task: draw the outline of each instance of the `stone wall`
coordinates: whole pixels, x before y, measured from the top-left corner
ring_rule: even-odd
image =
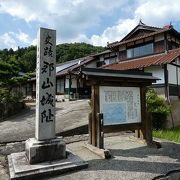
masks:
[[[23,109],[25,109],[25,105],[24,102],[19,102],[15,103],[5,103],[7,104],[0,103],[0,121],[1,121],[6,118],[19,112]]]

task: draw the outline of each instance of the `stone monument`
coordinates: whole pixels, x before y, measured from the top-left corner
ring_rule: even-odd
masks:
[[[26,142],[26,154],[30,163],[30,164],[42,162],[46,161],[51,160],[66,158],[66,147],[64,142],[59,138],[55,138],[55,98],[56,76],[55,77],[56,69],[56,31],[42,28],[40,28],[38,41],[37,48],[37,56],[36,79],[36,119],[35,134],[35,138],[28,139]]]
[[[86,168],[88,166],[87,162],[82,161],[79,157],[75,155],[71,152],[66,149],[66,145],[63,141],[61,137],[55,137],[55,98],[56,76],[56,31],[50,29],[40,28],[38,35],[37,54],[36,79],[36,109],[35,132],[35,138],[31,138],[25,141],[25,152],[13,153],[8,156],[9,170],[11,179],[18,179],[39,177],[50,174],[56,173],[62,173],[78,169]]]

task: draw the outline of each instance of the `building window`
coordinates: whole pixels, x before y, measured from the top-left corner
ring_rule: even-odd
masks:
[[[144,45],[133,48],[127,49],[127,58],[131,58],[135,57],[142,56],[150,54],[152,54],[154,49],[153,47],[153,43],[149,43],[149,44]]]

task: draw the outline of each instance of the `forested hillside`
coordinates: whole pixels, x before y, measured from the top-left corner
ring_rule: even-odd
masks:
[[[21,48],[17,48],[19,49],[15,51],[12,49],[6,49],[0,50],[0,103],[15,102],[16,102],[22,98],[22,93],[18,94],[17,92],[13,95],[11,92],[12,88],[17,85],[22,85],[20,84],[24,83],[30,78],[34,76],[34,72],[36,67],[36,47],[34,46],[29,46],[31,47]],[[89,44],[81,43],[73,43],[69,44],[65,43],[67,44],[59,44],[56,49],[57,51],[56,55],[57,55],[56,59],[58,63],[67,61],[86,56],[92,54],[103,51],[105,49],[102,47],[96,47]]]
[[[82,57],[99,52],[101,52],[105,49],[103,47],[99,46],[94,46],[89,44],[83,43],[73,43],[69,44],[67,43],[65,44],[61,44],[57,45],[56,50],[57,48],[56,54],[57,62],[59,63],[64,62],[75,59]]]
[[[10,65],[9,66],[15,69],[15,65],[18,71],[27,73],[28,72],[32,72],[35,70],[36,64],[36,47],[34,46],[29,46],[31,47],[19,48],[17,49],[19,50],[13,51],[13,49],[6,49],[0,50],[0,65],[1,63],[0,72],[0,76],[2,72],[2,71],[6,71],[5,65],[6,66]],[[57,45],[56,52],[56,57],[57,63],[65,62],[71,60],[89,55],[95,53],[103,51],[104,49],[103,47],[99,47],[84,43],[64,43],[66,44],[61,44]],[[3,63],[4,64],[3,69],[1,68]]]

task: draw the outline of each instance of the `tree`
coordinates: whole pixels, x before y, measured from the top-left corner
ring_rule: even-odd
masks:
[[[105,49],[103,47],[99,46],[94,46],[89,44],[83,43],[64,43],[66,44],[61,44],[57,45],[56,50],[56,59],[57,63],[60,63],[72,60],[79,58],[84,57],[88,55],[93,54],[100,52],[101,52]]]
[[[23,72],[33,72],[35,70],[36,66],[36,51],[34,50],[28,50],[21,56],[23,57],[19,58],[19,61],[22,73]]]
[[[9,61],[8,63],[6,62],[0,61],[0,102],[6,103],[7,102],[13,102],[18,101],[18,100],[20,97],[20,92],[17,92],[16,95],[12,95],[11,93],[12,89],[14,86],[18,86],[27,81],[27,80],[33,75],[28,73],[23,76],[19,76],[19,68],[17,63],[15,62],[17,61]]]

